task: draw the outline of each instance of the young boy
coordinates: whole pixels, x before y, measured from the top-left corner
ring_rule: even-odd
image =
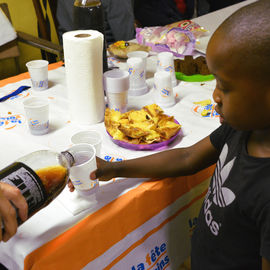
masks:
[[[221,116],[222,125],[209,136],[191,147],[175,149],[162,152],[142,158],[116,163],[108,163],[99,159],[98,169],[90,174],[92,179],[108,180],[116,176],[133,177],[171,177],[192,174],[215,163],[216,168],[200,213],[197,226],[192,237],[192,247],[191,260],[192,270],[260,270],[270,270],[270,118],[270,0],[261,0],[239,10],[230,17],[219,27],[210,40],[207,50],[207,61],[209,69],[215,76],[217,83],[213,95],[216,104],[216,110]]]

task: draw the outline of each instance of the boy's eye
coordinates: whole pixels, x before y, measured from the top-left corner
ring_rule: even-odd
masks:
[[[219,83],[217,79],[216,88],[225,93],[226,92],[228,92],[228,88],[223,86],[220,82]]]
[[[217,88],[224,93],[228,92],[228,90],[224,88],[220,87]]]

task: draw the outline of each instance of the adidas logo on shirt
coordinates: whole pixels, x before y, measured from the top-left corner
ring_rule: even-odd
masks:
[[[222,187],[227,179],[230,172],[233,166],[235,161],[235,157],[225,165],[224,165],[228,152],[228,146],[229,145],[225,144],[220,155],[212,180],[212,184],[209,188],[206,197],[204,201],[204,207],[203,207],[205,218],[206,223],[212,233],[217,236],[219,231],[220,225],[215,221],[210,208],[213,203],[219,207],[225,207],[229,205],[233,202],[235,198],[235,194],[231,190],[226,187]],[[210,195],[212,192],[212,202],[210,199]]]

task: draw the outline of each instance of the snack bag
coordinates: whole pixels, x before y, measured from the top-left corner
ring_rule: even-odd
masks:
[[[163,51],[171,52],[178,57],[182,57],[185,55],[189,55],[193,52],[195,45],[196,40],[192,32],[184,30],[178,27],[169,27],[167,26],[161,27],[154,27],[136,28],[136,38],[139,44],[143,44],[151,47],[153,51],[158,52],[165,52]]]
[[[177,27],[183,29],[181,30],[186,30],[192,32],[196,39],[198,39],[201,37],[209,35],[209,31],[203,28],[203,27],[196,23],[190,20],[183,20],[181,21],[180,21],[167,25],[168,28],[172,28]]]

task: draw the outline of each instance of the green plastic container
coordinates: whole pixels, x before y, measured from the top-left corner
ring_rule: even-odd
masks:
[[[209,81],[215,79],[214,75],[211,74],[207,75],[196,74],[192,75],[185,75],[184,73],[180,72],[175,72],[176,77],[178,80],[192,82],[196,82]]]

